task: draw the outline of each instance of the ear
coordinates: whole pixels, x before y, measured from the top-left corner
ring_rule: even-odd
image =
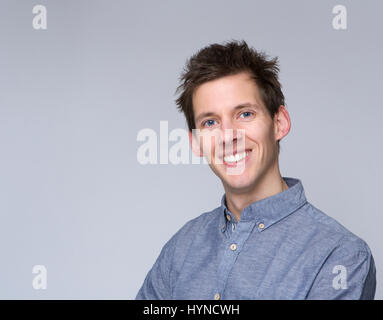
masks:
[[[276,140],[280,140],[286,136],[289,132],[291,127],[291,123],[288,111],[284,105],[280,105],[279,108],[278,112],[275,114],[274,119],[274,128],[275,138]]]
[[[203,156],[203,152],[202,152],[200,147],[199,138],[198,138],[193,134],[191,130],[189,130],[189,139],[191,147],[193,152],[197,157],[201,157]]]

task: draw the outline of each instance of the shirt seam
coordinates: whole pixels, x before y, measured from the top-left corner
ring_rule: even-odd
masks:
[[[320,272],[327,261],[330,257],[333,252],[339,247],[341,242],[346,236],[347,235],[343,235],[343,236],[332,249],[327,255],[323,262],[322,263],[317,270],[316,274],[308,290],[305,298],[307,299],[307,298],[310,294],[313,287],[320,273]]]
[[[371,255],[368,251],[364,250],[358,250],[358,252],[363,252],[367,254],[367,258],[368,264],[367,271],[364,276],[363,278],[362,285],[362,289],[359,298],[360,301],[362,296],[363,295],[365,286],[366,284],[367,278],[370,272],[371,266]]]

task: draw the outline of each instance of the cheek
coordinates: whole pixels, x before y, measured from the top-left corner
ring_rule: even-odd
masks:
[[[274,142],[273,139],[273,132],[266,128],[261,128],[252,128],[251,130],[247,130],[246,138],[247,138],[249,146],[254,147],[257,156],[257,160],[262,162],[263,161],[270,156],[273,152],[272,150]]]
[[[252,128],[247,128],[246,131],[246,139],[257,145],[259,145],[263,143],[263,142],[267,140],[267,133],[261,128],[253,126]]]

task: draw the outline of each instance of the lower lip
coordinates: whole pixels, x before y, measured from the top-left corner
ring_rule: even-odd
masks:
[[[244,161],[246,165],[247,161],[248,162],[250,157],[252,153],[253,152],[249,150],[248,152],[249,152],[247,156],[241,160],[237,162],[231,163],[225,162],[223,159],[223,164],[228,167],[235,167],[243,163]]]

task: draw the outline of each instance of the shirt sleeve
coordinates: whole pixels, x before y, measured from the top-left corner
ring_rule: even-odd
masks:
[[[138,300],[171,300],[170,272],[170,268],[172,255],[172,244],[174,239],[172,238],[165,244],[151,269],[147,274],[143,283],[135,299]]]
[[[327,258],[321,267],[307,296],[306,299],[325,300],[373,300],[375,295],[376,283],[376,272],[374,260],[370,250],[367,245],[360,239],[356,240],[345,240],[336,248],[332,252]]]

